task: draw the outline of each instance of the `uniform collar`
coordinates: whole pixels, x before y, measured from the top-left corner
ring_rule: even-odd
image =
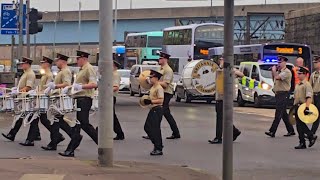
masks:
[[[168,66],[168,64],[164,64],[166,65],[161,66],[161,69],[163,69]]]
[[[31,67],[26,70],[23,72],[28,72],[32,71]]]
[[[306,83],[306,82],[305,78],[303,81],[300,81],[299,85],[302,85]]]

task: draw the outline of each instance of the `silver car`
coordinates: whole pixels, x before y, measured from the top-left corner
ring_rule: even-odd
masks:
[[[120,69],[118,70],[117,70],[121,78],[119,90],[122,91],[127,91],[129,90],[130,82],[130,72],[131,72],[130,70]]]
[[[144,95],[145,94],[147,94],[149,90],[144,88],[140,87],[139,80],[138,80],[140,75],[143,71],[152,69],[158,71],[160,71],[160,65],[144,65],[138,64],[140,65],[133,65],[131,69],[130,76],[130,87],[129,85],[130,92],[130,96],[134,96],[135,94],[139,94],[140,97]]]

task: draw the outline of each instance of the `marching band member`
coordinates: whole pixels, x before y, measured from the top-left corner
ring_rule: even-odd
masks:
[[[117,70],[117,69],[121,67],[121,64],[116,61],[113,61],[113,91],[114,95],[113,104],[114,102],[113,111],[113,129],[116,134],[116,138],[115,136],[114,140],[124,140],[125,138],[124,134],[117,116],[115,112],[116,97],[117,97],[119,90],[121,78]],[[97,129],[98,131],[98,126]]]
[[[309,106],[312,102],[312,97],[313,93],[312,88],[309,82],[305,79],[307,75],[310,72],[305,68],[300,66],[297,72],[300,82],[295,88],[294,97],[294,105],[298,105],[298,106],[304,103],[306,103],[306,110],[305,108],[304,113],[306,116],[309,112]],[[307,138],[310,140],[309,147],[312,147],[315,143],[317,138],[304,122],[302,122],[297,114],[298,108],[296,110],[296,117],[295,115],[297,129],[299,136],[299,145],[294,148],[297,149],[306,149],[305,136],[304,134],[307,134]]]
[[[216,112],[216,136],[213,140],[209,140],[207,141],[211,144],[220,144],[222,143],[223,119],[223,94],[216,93],[216,106],[215,104]],[[242,132],[233,125],[233,141],[235,141],[241,133]],[[219,60],[219,65],[221,70],[223,70],[224,60],[222,56]],[[236,70],[234,70],[235,75],[241,77],[245,76],[240,72],[241,71]],[[218,78],[218,76],[215,77]],[[222,75],[221,77],[223,77]]]
[[[27,138],[25,142],[20,144],[24,146],[34,146],[34,141],[35,141],[37,137],[36,138],[39,129],[38,124],[40,118],[41,123],[45,126],[45,128],[49,130],[49,132],[51,131],[51,127],[50,122],[47,118],[47,117],[46,113],[41,113],[39,118],[38,118],[31,123]],[[53,62],[53,60],[48,57],[43,56],[43,58],[41,62],[40,60],[41,66],[41,67],[44,71],[44,72],[40,80],[39,89],[40,93],[46,93],[46,85],[53,81],[53,75],[51,71],[51,67]],[[60,139],[65,139],[61,133],[59,133]]]
[[[64,116],[58,116],[56,117],[55,118],[55,122],[51,125],[50,132],[51,141],[46,147],[42,146],[41,148],[45,150],[52,151],[56,150],[57,149],[57,145],[64,140],[63,136],[58,132],[60,128],[66,132],[71,138],[72,139],[76,138],[78,139],[82,139],[82,136],[77,136],[72,132],[75,131],[80,130],[77,124],[74,128],[72,128],[63,120]],[[54,90],[57,89],[64,88],[71,85],[72,75],[72,74],[67,64],[69,57],[61,54],[57,53],[57,58],[55,62],[57,66],[59,69],[59,71],[54,80],[54,82],[50,82],[45,86],[49,88],[44,91],[50,90]],[[54,93],[58,91],[53,91],[53,93]]]
[[[163,87],[164,91],[163,113],[164,116],[167,120],[169,124],[172,131],[173,131],[172,135],[166,138],[167,139],[179,139],[180,137],[180,133],[177,124],[170,111],[169,105],[170,101],[173,96],[173,84],[172,86],[173,78],[173,71],[169,65],[168,64],[168,60],[170,57],[170,55],[163,52],[160,52],[159,64],[161,65],[161,71],[160,71],[163,75],[162,79],[159,82],[162,87]],[[146,136],[143,136],[143,138],[147,139],[150,137]]]
[[[278,68],[275,66],[272,67],[272,73],[274,80],[274,86],[273,91],[275,92],[276,106],[275,117],[271,127],[270,126],[269,132],[265,132],[265,134],[273,138],[274,138],[279,124],[281,119],[284,121],[286,128],[288,132],[285,136],[291,136],[295,135],[295,133],[292,125],[290,124],[288,114],[286,110],[289,99],[289,93],[291,86],[292,72],[286,67],[286,63],[289,59],[284,56],[280,55],[278,57]]]
[[[76,116],[77,119],[80,123],[81,128],[93,139],[96,144],[98,144],[98,136],[97,132],[94,128],[89,121],[89,114],[92,104],[92,98],[94,94],[94,89],[97,88],[97,78],[96,73],[92,65],[88,62],[88,58],[90,54],[82,51],[77,51],[77,63],[79,67],[80,65],[80,70],[77,74],[73,87],[76,92],[73,96],[77,101],[77,108],[81,108],[81,111],[77,111]],[[75,137],[82,137],[80,138],[73,138],[70,142],[67,148],[64,152],[59,153],[59,155],[67,157],[74,157],[74,151],[79,145],[83,136],[80,135],[80,131],[76,131]]]
[[[162,107],[164,99],[165,98],[164,91],[159,81],[160,77],[161,79],[162,74],[156,71],[152,70],[151,69],[150,78],[151,84],[153,85],[150,90],[149,97],[149,99],[144,99],[144,103],[147,105],[151,105],[151,108],[148,114],[144,127],[144,129],[151,141],[154,145],[154,148],[150,155],[155,156],[159,155],[163,155],[162,149],[163,149],[161,130],[161,124],[163,113],[163,107]]]
[[[313,72],[310,78],[310,83],[313,89],[314,95],[313,93],[313,98],[315,106],[320,110],[320,56],[315,56],[314,59],[314,66],[316,70],[317,71]],[[319,126],[319,118],[313,123],[311,131],[315,134]]]
[[[16,95],[20,92],[27,92],[34,88],[35,78],[35,74],[31,68],[31,66],[32,62],[34,61],[28,58],[24,57],[23,56],[22,61],[18,62],[18,65],[22,68],[24,72],[19,81],[17,88],[13,88],[12,92],[10,92],[14,95]],[[8,134],[6,134],[2,133],[2,134],[5,138],[9,140],[14,141],[15,137],[17,133],[21,127],[23,122],[23,118],[20,118],[15,124]]]

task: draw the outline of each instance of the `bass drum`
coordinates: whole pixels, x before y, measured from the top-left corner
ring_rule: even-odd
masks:
[[[215,93],[215,88],[216,70],[218,69],[218,65],[212,61],[208,60],[194,60],[190,62],[184,67],[182,74],[182,79],[183,85],[188,92],[194,95],[214,95]]]

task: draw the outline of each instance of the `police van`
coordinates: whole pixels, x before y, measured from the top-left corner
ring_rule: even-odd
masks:
[[[239,69],[244,75],[242,78],[239,78],[238,91],[237,98],[237,102],[239,106],[243,106],[247,103],[254,103],[254,107],[259,107],[263,105],[274,105],[276,101],[275,99],[275,95],[273,91],[274,83],[271,69],[273,66],[277,66],[277,62],[241,62]],[[287,68],[292,70],[294,64],[287,63]],[[289,98],[292,99],[292,97]]]

